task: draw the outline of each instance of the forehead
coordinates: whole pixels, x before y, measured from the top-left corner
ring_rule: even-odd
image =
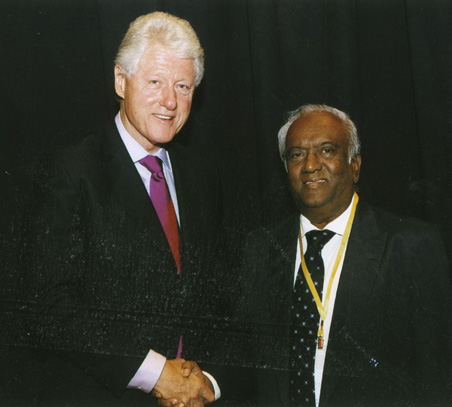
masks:
[[[195,76],[194,59],[192,58],[184,58],[179,56],[176,52],[172,51],[160,44],[156,44],[146,49],[143,53],[138,63],[137,69],[142,71],[157,70],[165,71]]]
[[[289,128],[287,135],[286,144],[288,147],[292,145],[303,145],[316,144],[330,142],[337,144],[348,143],[344,125],[341,119],[328,112],[312,112],[295,120]]]

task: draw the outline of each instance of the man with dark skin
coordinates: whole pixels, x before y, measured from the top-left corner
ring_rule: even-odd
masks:
[[[286,142],[286,149],[289,178],[294,198],[301,212],[305,216],[316,226],[321,229],[341,214],[349,205],[354,193],[354,185],[358,182],[361,163],[361,156],[357,155],[350,163],[348,157],[348,147],[349,143],[343,131],[343,125],[340,119],[326,112],[316,112],[294,121],[288,132]]]
[[[300,212],[287,219],[255,231],[248,238],[243,279],[244,290],[239,319],[255,329],[249,353],[254,355],[254,365],[257,369],[256,404],[260,406],[385,406],[446,406],[451,404],[451,325],[452,299],[447,258],[441,238],[436,228],[425,222],[393,215],[364,203],[355,191],[361,167],[360,143],[355,125],[345,113],[327,105],[306,105],[294,111],[279,132],[280,152],[287,169],[290,189]],[[322,279],[317,279],[314,268],[321,261]],[[315,241],[327,237],[319,247]]]

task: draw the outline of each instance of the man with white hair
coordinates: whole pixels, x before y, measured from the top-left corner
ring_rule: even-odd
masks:
[[[183,359],[203,354],[196,344],[202,342],[202,316],[206,294],[210,289],[207,263],[216,240],[216,229],[219,223],[218,197],[219,181],[213,164],[175,142],[174,138],[188,119],[194,92],[203,75],[203,51],[195,32],[187,21],[163,12],[155,12],[138,18],[131,24],[120,46],[115,63],[115,89],[120,101],[120,111],[102,134],[88,137],[59,155],[51,164],[49,174],[37,189],[42,195],[35,198],[43,208],[33,220],[38,231],[34,244],[33,271],[28,281],[41,316],[30,335],[40,349],[54,349],[44,358],[48,368],[41,384],[40,395],[43,405],[100,406],[147,405],[152,390],[162,398],[178,400],[180,404],[203,406],[221,395],[213,377],[207,378],[196,363]]]
[[[244,289],[241,317],[246,326],[253,325],[254,340],[250,341],[255,366],[263,368],[257,373],[257,406],[332,407],[451,406],[451,326],[452,298],[446,253],[438,230],[428,223],[387,213],[364,202],[356,191],[361,165],[360,143],[355,125],[344,112],[326,105],[305,105],[291,113],[279,133],[280,153],[288,173],[288,183],[299,212],[286,219],[253,232],[248,238],[246,266],[243,273]]]

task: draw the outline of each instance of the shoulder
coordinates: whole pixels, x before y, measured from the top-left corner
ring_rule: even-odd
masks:
[[[193,186],[196,186],[198,193],[203,193],[212,196],[218,196],[220,193],[220,179],[218,167],[215,162],[195,149],[189,148],[175,142],[167,146],[167,150],[169,155],[177,189],[186,196],[193,195]]]
[[[171,160],[172,165],[177,165],[175,166],[183,165],[187,166],[188,165],[192,168],[196,170],[203,169],[201,170],[208,171],[206,175],[211,172],[215,172],[217,167],[215,161],[210,157],[193,148],[185,146],[176,142],[173,142],[167,146],[167,150]]]
[[[291,243],[296,242],[297,234],[298,236],[300,214],[295,213],[283,219],[260,227],[250,232],[247,236],[247,247],[261,248],[270,245],[275,248],[280,247],[281,250],[285,250],[287,245],[291,245]]]
[[[98,134],[87,136],[77,142],[77,143],[67,146],[59,151],[51,158],[50,163],[56,167],[77,168],[92,162],[100,156],[102,150],[100,140],[100,136]]]
[[[117,155],[121,147],[122,142],[119,135],[106,128],[102,131],[86,135],[75,142],[60,149],[50,156],[43,157],[34,169],[33,180],[35,187],[40,186],[46,189],[51,188],[64,188],[64,186],[72,183],[77,184],[79,179],[95,179],[102,176],[108,169],[108,164],[115,153]],[[124,151],[119,154],[127,154],[127,152],[123,146]]]
[[[398,238],[403,239],[408,242],[416,240],[431,239],[441,241],[439,229],[436,225],[430,223],[416,218],[404,216],[392,213],[380,208],[371,205],[364,202],[360,202],[357,211],[355,221],[358,227],[368,234],[379,233],[386,233],[389,238],[397,239]]]
[[[377,222],[383,226],[389,229],[412,229],[434,228],[433,224],[420,219],[397,214],[390,212],[378,207],[371,205],[365,202],[359,202],[359,209],[368,214],[373,214]]]
[[[111,123],[99,131],[94,133],[88,134],[81,138],[76,142],[59,151],[53,158],[54,162],[62,165],[78,167],[84,165],[108,161],[119,153],[128,153],[115,126]]]
[[[97,166],[109,161],[114,157],[122,154],[128,156],[127,151],[113,122],[109,123],[100,130],[82,136],[74,142],[60,149],[54,154],[43,162],[49,166],[56,167],[57,169],[78,170],[83,170],[84,167]]]
[[[298,231],[300,223],[300,213],[294,213],[289,216],[285,218],[265,225],[258,229],[267,234],[277,235],[280,234],[285,234],[289,231],[294,231],[294,230]]]

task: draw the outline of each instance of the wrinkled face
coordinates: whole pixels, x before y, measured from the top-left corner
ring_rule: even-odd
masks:
[[[122,98],[121,105],[121,118],[127,131],[149,152],[156,151],[161,145],[170,142],[183,126],[188,118],[190,111],[195,84],[195,77],[194,60],[189,58],[180,58],[168,51],[163,46],[157,45],[148,49],[144,52],[134,73],[128,77],[122,73],[120,65],[115,67],[115,91]]]
[[[302,213],[311,220],[309,215],[318,220],[331,221],[342,213],[350,204],[354,191],[354,184],[358,181],[361,159],[359,155],[350,164],[348,160],[348,151],[349,143],[341,120],[332,114],[325,112],[313,112],[296,120],[289,128],[286,140],[286,156],[290,186],[294,197]]]

